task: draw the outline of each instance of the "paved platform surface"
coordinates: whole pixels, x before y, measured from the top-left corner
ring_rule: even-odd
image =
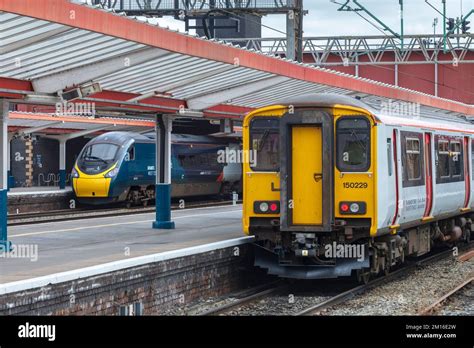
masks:
[[[127,216],[94,218],[64,222],[52,222],[33,225],[15,226],[9,228],[9,239],[15,244],[30,249],[30,257],[15,258],[9,257],[0,258],[0,284],[52,274],[134,257],[173,250],[235,238],[243,236],[241,221],[241,205],[233,206],[187,209],[172,211],[172,217],[176,224],[176,230],[156,230],[151,227],[155,214],[151,213]],[[37,260],[34,256],[35,245],[38,249]]]

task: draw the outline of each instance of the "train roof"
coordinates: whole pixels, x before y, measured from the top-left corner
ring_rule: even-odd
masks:
[[[100,135],[90,140],[90,144],[94,143],[109,142],[121,145],[133,140],[140,142],[154,143],[154,140],[150,139],[150,138],[138,133],[132,132],[126,132],[117,131],[113,132],[108,132]]]
[[[355,98],[343,95],[338,94],[324,93],[312,93],[294,97],[290,97],[283,100],[280,104],[288,106],[291,105],[295,107],[308,107],[316,105],[323,107],[333,107],[336,105],[344,105],[354,107],[356,107],[367,110],[375,114],[377,112],[367,104]]]
[[[337,105],[342,105],[364,109],[371,113],[379,123],[391,125],[409,126],[444,131],[453,131],[474,134],[474,125],[468,117],[463,117],[432,112],[421,111],[421,106],[414,103],[403,102],[395,100],[389,100],[386,104],[382,104],[380,111],[362,101],[352,97],[337,94],[323,93],[313,93],[285,99],[279,104],[288,106],[291,105],[295,107],[307,107],[317,105],[323,107],[333,107]]]
[[[152,131],[148,133],[142,134],[134,132],[127,132],[117,131],[115,132],[108,132],[100,135],[92,139],[89,143],[111,142],[117,144],[123,144],[128,142],[131,140],[135,140],[135,142],[144,143],[155,143],[156,136],[155,132]],[[225,144],[229,143],[229,140],[220,138],[216,138],[208,136],[193,135],[183,134],[172,134],[171,138],[171,142],[175,144],[186,143],[202,143],[221,144]]]
[[[209,136],[199,135],[183,134],[179,134],[171,133],[171,142],[175,144],[186,143],[197,143],[226,144],[230,143],[228,139]],[[150,133],[143,134],[154,141],[155,141],[156,137],[156,132],[150,132]]]

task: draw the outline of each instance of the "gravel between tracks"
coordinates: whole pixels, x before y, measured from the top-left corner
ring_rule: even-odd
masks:
[[[428,306],[449,291],[472,275],[474,271],[474,259],[463,262],[451,257],[419,268],[398,279],[394,280],[370,290],[352,299],[330,309],[322,315],[416,315],[420,309]],[[473,304],[471,302],[470,306],[466,306],[466,310],[472,315]],[[472,286],[471,288],[471,300],[472,298]]]

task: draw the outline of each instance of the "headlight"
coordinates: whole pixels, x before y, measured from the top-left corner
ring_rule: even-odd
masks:
[[[75,178],[79,178],[79,174],[77,170],[74,168],[73,167],[71,174],[72,177]]]
[[[350,206],[350,211],[353,213],[357,213],[359,210],[359,204],[355,203],[352,203]]]
[[[260,203],[259,207],[260,211],[264,213],[268,211],[269,207],[268,203],[264,202],[263,202],[261,203]]]
[[[119,172],[119,168],[117,167],[113,169],[104,175],[106,176],[105,177],[111,178],[116,176],[118,173]]]

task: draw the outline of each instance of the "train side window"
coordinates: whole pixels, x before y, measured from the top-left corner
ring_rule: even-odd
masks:
[[[449,159],[450,155],[449,150],[449,142],[445,140],[439,140],[438,143],[438,171],[440,178],[449,178],[450,176],[450,170]]]
[[[406,146],[407,162],[406,160],[407,168],[407,179],[411,181],[415,180],[419,180],[421,177],[421,164],[420,147],[420,143],[419,139],[415,138],[406,138]]]
[[[402,180],[403,187],[408,187],[421,186],[425,184],[424,175],[424,159],[422,155],[423,153],[423,134],[415,132],[404,132],[400,132],[401,136],[401,149],[403,173]]]
[[[127,152],[124,159],[126,161],[131,161],[135,160],[135,147],[132,145],[127,151]]]
[[[185,155],[180,154],[180,155],[177,156],[179,162],[182,168],[183,167],[184,167],[186,162],[185,161]]]
[[[452,175],[455,176],[461,176],[462,172],[462,165],[463,161],[461,147],[461,143],[458,141],[451,141],[450,145],[452,164]]]
[[[388,171],[388,175],[391,176],[392,176],[393,169],[392,168],[392,140],[391,138],[387,138],[387,155]]]

